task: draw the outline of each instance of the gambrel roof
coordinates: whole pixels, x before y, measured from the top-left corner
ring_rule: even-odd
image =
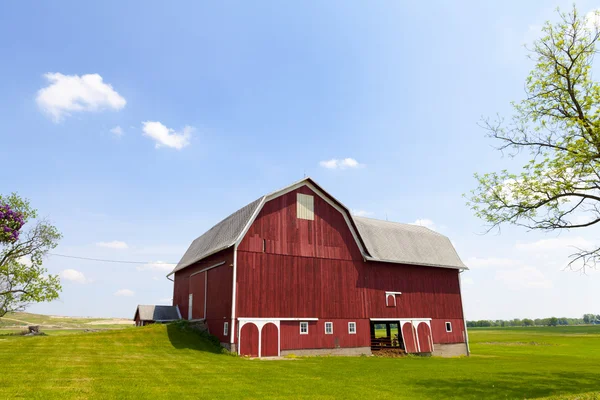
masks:
[[[181,270],[206,257],[237,244],[242,240],[246,232],[266,202],[305,185],[322,197],[343,214],[365,260],[460,269],[467,269],[460,259],[449,239],[442,235],[425,227],[353,216],[343,204],[330,195],[311,179],[307,177],[291,185],[255,200],[224,219],[198,238],[194,240],[175,268],[169,275]]]

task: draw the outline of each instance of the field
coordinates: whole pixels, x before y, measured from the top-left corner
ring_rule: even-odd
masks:
[[[46,333],[51,333],[55,330],[65,331],[66,330],[90,330],[122,328],[128,326],[133,326],[133,321],[116,318],[98,318],[70,317],[54,316],[26,313],[9,313],[0,319],[0,334],[4,333],[8,330],[15,331],[20,331],[31,325],[36,325],[41,326]]]
[[[395,358],[363,357],[318,357],[275,360],[249,360],[223,354],[209,342],[181,325],[172,324],[101,332],[38,337],[0,336],[0,398],[48,399],[123,398],[268,398],[366,399],[407,398],[521,399],[526,398],[579,399],[600,399],[600,327],[511,328],[470,330],[473,356],[451,359],[416,357]]]

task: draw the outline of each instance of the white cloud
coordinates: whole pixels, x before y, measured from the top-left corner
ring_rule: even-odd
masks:
[[[162,261],[156,261],[156,262],[145,264],[136,268],[139,271],[143,271],[147,270],[156,271],[171,272],[175,266],[175,264],[167,263],[166,263]]]
[[[569,249],[574,251],[576,247],[583,249],[593,247],[593,243],[582,237],[562,237],[558,238],[542,239],[534,242],[524,243],[518,243],[515,245],[517,249],[522,250],[536,252],[542,251],[561,250]]]
[[[194,128],[190,126],[185,126],[182,132],[177,132],[169,128],[157,121],[147,121],[142,123],[144,135],[145,135],[151,138],[156,142],[155,147],[158,148],[164,146],[180,150],[190,144],[191,135],[194,130]]]
[[[436,230],[436,226],[434,222],[432,220],[428,219],[417,219],[416,221],[411,224],[413,225],[417,225],[426,227],[433,230]]]
[[[356,216],[360,216],[365,217],[374,215],[374,212],[364,210],[360,210],[355,209],[351,210],[351,213]]]
[[[51,116],[55,122],[60,122],[65,116],[69,116],[72,112],[93,111],[98,111],[109,108],[115,110],[121,110],[126,104],[126,100],[113,89],[111,85],[103,82],[103,78],[99,74],[73,75],[64,75],[60,73],[48,73],[43,76],[50,82],[50,85],[38,91],[36,101],[39,107]]]
[[[18,262],[27,266],[27,267],[31,267],[33,264],[30,257],[26,256],[23,256],[17,259]]]
[[[516,269],[497,270],[495,277],[495,280],[502,282],[508,286],[515,289],[532,288],[552,288],[553,284],[551,280],[547,279],[539,269],[530,266],[527,266]]]
[[[465,285],[474,285],[474,280],[472,278],[468,277],[461,279],[461,283]]]
[[[128,247],[127,243],[126,243],[122,241],[112,241],[110,242],[100,242],[96,243],[96,246],[101,247],[116,249],[127,249]]]
[[[345,158],[343,159],[332,159],[320,162],[319,164],[323,167],[329,169],[338,169],[359,168],[366,166],[360,163],[356,160],[352,158]]]
[[[120,289],[114,293],[114,296],[126,297],[130,297],[134,296],[135,293],[132,290],[128,289]]]
[[[171,303],[172,305],[172,298],[162,298],[158,300],[158,303],[166,303],[170,305]]]
[[[496,258],[492,257],[488,258],[482,258],[472,257],[466,260],[467,267],[472,268],[511,268],[518,267],[523,265],[523,261],[513,259],[505,258]]]
[[[59,275],[62,279],[73,282],[81,284],[85,284],[91,282],[82,272],[72,269],[67,269],[62,271]]]
[[[589,31],[594,32],[595,32],[600,29],[600,9],[596,9],[591,11],[586,14],[585,19],[586,23],[585,26]]]
[[[116,126],[113,128],[109,131],[118,137],[122,136],[124,132],[120,126]]]

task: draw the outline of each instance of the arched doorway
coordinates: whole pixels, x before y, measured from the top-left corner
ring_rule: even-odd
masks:
[[[418,340],[421,353],[432,353],[432,348],[431,331],[428,324],[424,322],[418,323],[417,332]]]
[[[258,357],[258,348],[259,332],[257,326],[253,323],[246,323],[241,327],[239,342],[240,340],[240,347],[239,354],[243,356]]]
[[[413,326],[411,322],[407,322],[403,324],[402,329],[403,338],[405,346],[406,353],[418,353],[415,337]]]
[[[263,326],[261,334],[261,357],[279,356],[278,347],[278,329],[276,325],[272,323],[268,323]]]

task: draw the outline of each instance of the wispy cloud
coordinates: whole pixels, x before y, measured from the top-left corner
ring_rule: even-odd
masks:
[[[179,150],[189,145],[194,128],[190,126],[185,126],[181,132],[177,132],[174,130],[169,128],[157,121],[147,121],[142,123],[144,135],[152,138],[155,142],[155,147],[158,148],[165,146]]]
[[[135,268],[139,271],[151,270],[149,271],[159,271],[168,272],[172,271],[176,264],[166,263],[162,261],[156,261],[156,262],[145,264],[141,266]]]
[[[512,288],[522,289],[525,288],[543,288],[545,289],[554,287],[552,281],[546,278],[544,274],[537,268],[530,266],[526,266],[515,269],[510,269],[498,270],[495,275],[495,280],[500,281]]]
[[[126,242],[120,241],[112,241],[110,242],[100,242],[96,243],[96,246],[99,247],[109,248],[116,249],[126,249],[129,247]]]
[[[72,282],[82,284],[90,283],[92,281],[85,277],[85,276],[82,272],[72,269],[67,269],[62,271],[59,275],[63,280],[71,281]]]
[[[413,225],[417,225],[426,227],[433,230],[436,230],[436,225],[432,220],[424,218],[425,219],[418,219],[411,224]]]
[[[36,99],[38,106],[52,117],[55,122],[59,122],[67,116],[74,112],[95,111],[106,109],[120,110],[126,105],[126,101],[119,93],[115,91],[111,85],[103,82],[103,78],[99,74],[73,75],[64,75],[60,73],[48,73],[44,75],[50,84],[46,87],[38,91]]]
[[[477,269],[482,268],[512,268],[522,266],[523,262],[519,260],[507,258],[498,258],[492,257],[488,258],[484,258],[470,257],[465,263],[469,268],[473,268]]]
[[[372,216],[376,213],[370,211],[354,209],[350,211],[352,212],[351,213],[356,216],[360,216],[365,217]]]
[[[110,128],[110,132],[114,134],[114,135],[118,137],[122,136],[124,132],[120,126],[116,126],[111,129]]]
[[[134,296],[135,292],[129,289],[120,289],[114,293],[114,296],[121,297],[130,297]]]
[[[534,242],[522,243],[516,243],[516,249],[523,250],[534,252],[554,250],[573,250],[577,248],[585,249],[594,246],[592,242],[582,237],[578,236],[579,237],[562,237],[546,239],[542,239]]]
[[[361,168],[366,165],[360,163],[356,160],[352,158],[345,158],[343,159],[332,159],[319,162],[320,166],[329,169],[344,169]]]

